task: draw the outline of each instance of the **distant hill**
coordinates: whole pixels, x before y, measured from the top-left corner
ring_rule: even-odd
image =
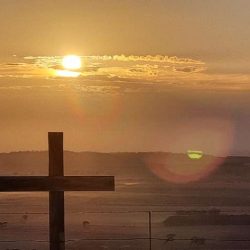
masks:
[[[186,154],[138,152],[140,153],[112,153],[72,152],[66,151],[64,155],[65,171],[65,175],[115,175],[115,181],[116,191],[104,194],[103,193],[77,194],[77,197],[83,195],[86,198],[82,199],[83,205],[87,210],[85,201],[88,200],[88,207],[90,211],[94,205],[96,210],[103,209],[109,209],[114,210],[122,208],[140,210],[150,209],[155,210],[191,210],[215,208],[222,210],[227,207],[233,210],[237,207],[241,209],[246,207],[250,208],[250,198],[249,194],[250,188],[249,182],[250,178],[250,157],[228,157],[212,172],[198,181],[180,184],[164,180],[155,175],[147,164],[149,159],[152,164],[164,164],[178,168],[178,172],[182,167],[191,171],[197,167],[202,166],[210,161],[217,161],[222,159],[211,156],[204,156],[200,159],[192,160]],[[48,175],[48,152],[24,152],[0,153],[0,175]],[[21,207],[25,204],[29,204],[29,198],[23,202],[20,200]],[[79,206],[79,200],[75,199],[74,204]],[[35,193],[34,197],[39,197]]]
[[[118,178],[143,179],[158,179],[150,170],[146,163],[145,159],[151,158],[151,161],[165,160],[169,162],[175,162],[181,165],[189,166],[191,167],[198,162],[207,161],[209,157],[216,159],[216,157],[209,156],[205,156],[199,160],[191,160],[185,154],[163,153],[152,153],[148,152],[134,153],[105,153],[83,152],[74,152],[66,151],[64,155],[65,169],[65,175],[114,175]],[[41,152],[24,152],[0,153],[0,175],[48,175],[48,153],[44,151]],[[228,178],[232,179],[249,180],[250,178],[250,157],[243,157],[231,156],[224,159],[224,161],[208,178],[209,181],[214,180],[224,180]]]

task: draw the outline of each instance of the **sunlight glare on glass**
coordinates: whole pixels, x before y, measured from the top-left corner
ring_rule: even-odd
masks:
[[[62,65],[65,69],[72,70],[79,69],[83,66],[82,65],[81,57],[74,55],[68,55],[64,57],[62,61]]]

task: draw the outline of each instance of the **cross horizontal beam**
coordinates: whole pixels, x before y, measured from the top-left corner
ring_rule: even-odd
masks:
[[[114,182],[114,176],[0,176],[0,192],[16,192],[47,191],[114,191],[115,187]]]

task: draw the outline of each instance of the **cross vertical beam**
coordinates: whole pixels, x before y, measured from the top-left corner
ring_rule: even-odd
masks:
[[[49,221],[50,231],[50,250],[65,250],[65,236],[64,213],[64,191],[49,191]],[[48,132],[49,152],[49,176],[64,176],[63,163],[63,132]]]

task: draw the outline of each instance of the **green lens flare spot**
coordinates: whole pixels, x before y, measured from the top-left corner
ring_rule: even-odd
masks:
[[[203,156],[203,152],[202,151],[194,150],[189,150],[188,149],[187,154],[190,159],[196,159],[194,160],[201,159]]]

